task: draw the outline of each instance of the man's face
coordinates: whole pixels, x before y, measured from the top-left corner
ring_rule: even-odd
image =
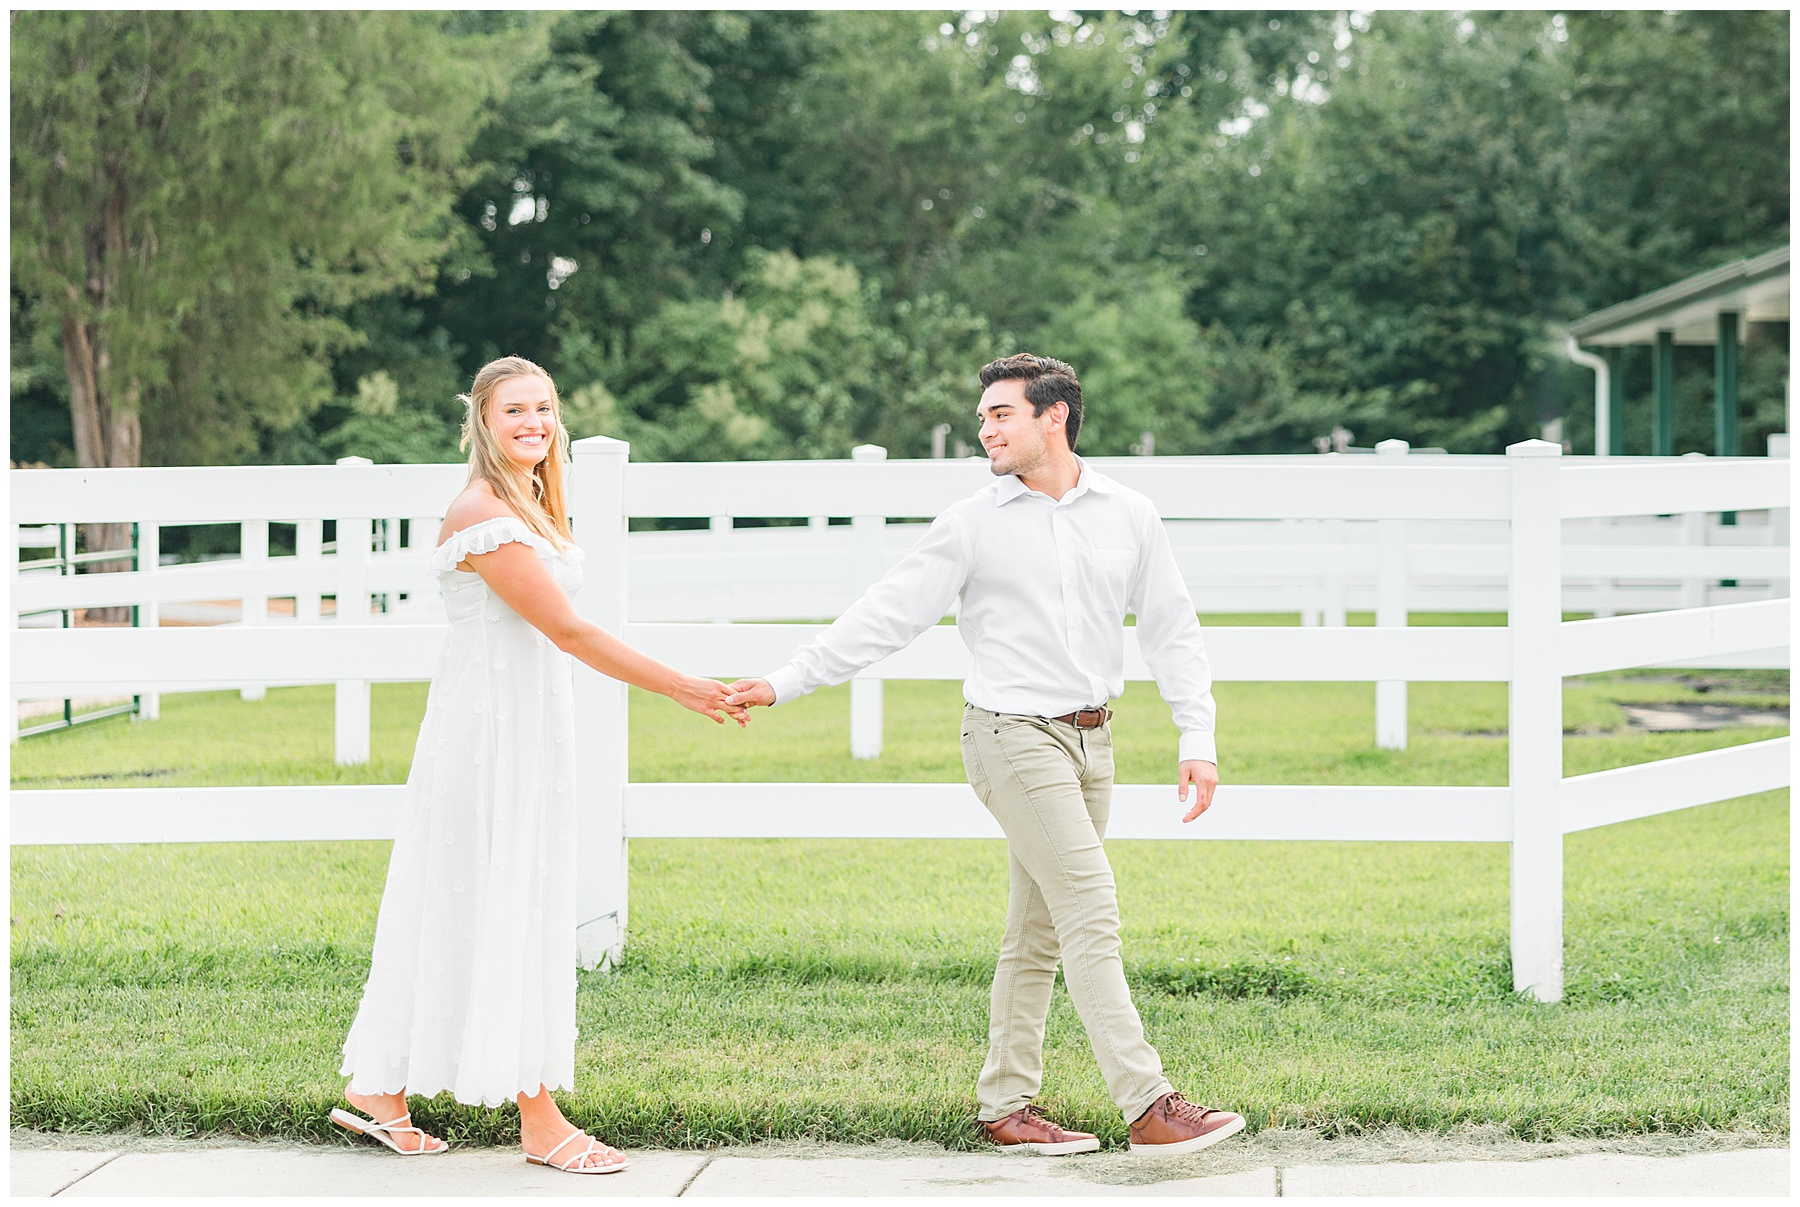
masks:
[[[1066,404],[1059,402],[1048,407],[1042,416],[1034,415],[1034,407],[1025,396],[1025,383],[1018,380],[1003,380],[994,383],[983,392],[977,408],[977,416],[981,423],[979,438],[990,459],[990,469],[994,475],[1029,475],[1044,466],[1048,459],[1051,431],[1060,429],[1067,412]]]

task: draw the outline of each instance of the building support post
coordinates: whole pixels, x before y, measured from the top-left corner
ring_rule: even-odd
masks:
[[[1620,347],[1606,347],[1602,354],[1608,363],[1608,383],[1606,405],[1609,418],[1607,441],[1605,451],[1596,455],[1620,456],[1624,454],[1624,430],[1625,402],[1623,360],[1624,349]]]
[[[1734,312],[1721,312],[1718,317],[1718,337],[1715,349],[1715,456],[1738,456],[1739,389],[1738,384],[1739,349],[1738,342],[1739,316]]]
[[[1653,408],[1652,423],[1652,456],[1670,456],[1674,455],[1674,409],[1673,398],[1674,352],[1673,331],[1658,331],[1652,359]]]
[[[1739,393],[1738,382],[1739,352],[1739,315],[1735,312],[1721,312],[1718,316],[1718,330],[1715,348],[1715,456],[1738,456]],[[1721,525],[1734,526],[1738,519],[1735,511],[1721,512]]]

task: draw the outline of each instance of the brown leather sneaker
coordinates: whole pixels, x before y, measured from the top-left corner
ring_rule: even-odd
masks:
[[[1003,1152],[1044,1156],[1064,1155],[1098,1150],[1100,1143],[1096,1135],[1066,1130],[1050,1121],[1037,1106],[1029,1104],[1023,1108],[997,1121],[981,1123],[983,1127]]]
[[[1171,1092],[1157,1099],[1148,1111],[1130,1126],[1130,1152],[1135,1155],[1165,1155],[1193,1152],[1210,1146],[1242,1130],[1246,1123],[1242,1116],[1215,1108],[1202,1107],[1187,1101],[1180,1093]]]

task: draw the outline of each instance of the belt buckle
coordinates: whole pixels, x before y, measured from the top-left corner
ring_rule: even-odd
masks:
[[[1106,717],[1105,708],[1079,708],[1075,713],[1075,724],[1077,728],[1088,729],[1097,728],[1104,724]]]

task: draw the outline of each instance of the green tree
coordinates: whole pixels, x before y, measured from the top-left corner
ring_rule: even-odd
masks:
[[[631,437],[649,459],[736,459],[746,457],[844,457],[855,442],[856,415],[872,384],[873,348],[878,334],[870,319],[867,293],[853,268],[824,259],[802,260],[786,252],[751,254],[741,287],[714,301],[668,302],[640,331],[630,387],[620,395],[625,411],[639,421]]]
[[[958,441],[978,452],[978,424],[973,415],[980,393],[979,368],[1008,351],[1006,338],[995,334],[985,316],[941,291],[888,304],[872,303],[880,330],[874,349],[874,381],[868,406],[860,411],[855,429],[859,440],[884,446],[891,457],[924,458],[933,452],[933,431],[941,424],[950,424],[944,447],[947,455],[953,455]],[[872,299],[881,297],[879,286],[867,292]]]
[[[97,466],[241,459],[253,451],[262,430],[290,428],[329,396],[328,356],[356,340],[340,311],[354,299],[427,288],[457,231],[449,209],[483,100],[496,76],[491,42],[455,42],[428,15],[403,13],[93,12],[18,13],[12,23],[12,220],[14,281],[60,330],[77,463]]]
[[[1783,11],[1621,12],[1571,12],[1566,27],[1572,76],[1567,99],[1572,150],[1581,167],[1570,217],[1570,242],[1580,249],[1569,265],[1571,299],[1577,313],[1613,304],[1738,257],[1765,252],[1789,239],[1789,15]]]
[[[297,443],[310,438],[322,456],[360,455],[386,463],[455,461],[462,458],[458,445],[464,409],[458,397],[471,384],[459,365],[463,351],[442,327],[423,332],[424,313],[393,296],[356,304],[344,317],[363,337],[362,345],[336,358],[333,377],[341,383],[338,395],[306,425],[282,436]],[[321,459],[317,457],[283,456],[276,460]]]
[[[1563,54],[1545,36],[1550,20],[1537,14],[1432,14],[1384,14],[1357,38],[1324,43],[1319,63],[1292,76],[1277,103],[1211,130],[1191,123],[1164,146],[1163,190],[1187,203],[1171,210],[1168,242],[1205,250],[1190,304],[1197,319],[1238,332],[1278,332],[1293,354],[1302,392],[1340,395],[1347,411],[1379,400],[1380,424],[1368,437],[1398,436],[1466,451],[1488,451],[1532,426],[1525,380],[1545,363],[1544,319],[1561,304],[1559,209],[1568,197],[1566,130],[1557,96],[1569,79]]]
[[[695,167],[709,147],[694,127],[708,107],[708,72],[686,46],[728,13],[578,12],[549,18],[546,53],[520,62],[494,122],[474,147],[483,169],[456,200],[456,209],[480,246],[480,263],[447,264],[436,295],[421,303],[426,331],[440,326],[466,351],[465,372],[499,355],[520,354],[558,370],[565,331],[619,344],[665,300],[721,289],[728,279],[706,269],[707,231],[736,217],[740,197]]]
[[[804,260],[789,253],[750,249],[737,286],[712,300],[670,301],[638,329],[630,360],[612,359],[596,341],[571,339],[567,349],[583,383],[569,392],[565,410],[572,435],[607,434],[631,440],[635,456],[653,460],[843,457],[858,442],[882,442],[894,456],[927,456],[934,424],[946,422],[972,442],[978,367],[994,355],[994,340],[982,317],[938,294],[884,306],[879,283],[862,280],[854,268],[825,257]]]
[[[1211,356],[1199,329],[1185,313],[1183,290],[1167,274],[1142,280],[1136,290],[1107,300],[1086,292],[1059,308],[1037,337],[1044,351],[1075,364],[1082,380],[1085,412],[1079,436],[1080,452],[1096,455],[1126,455],[1149,433],[1156,452],[1171,454],[1208,451]]]

